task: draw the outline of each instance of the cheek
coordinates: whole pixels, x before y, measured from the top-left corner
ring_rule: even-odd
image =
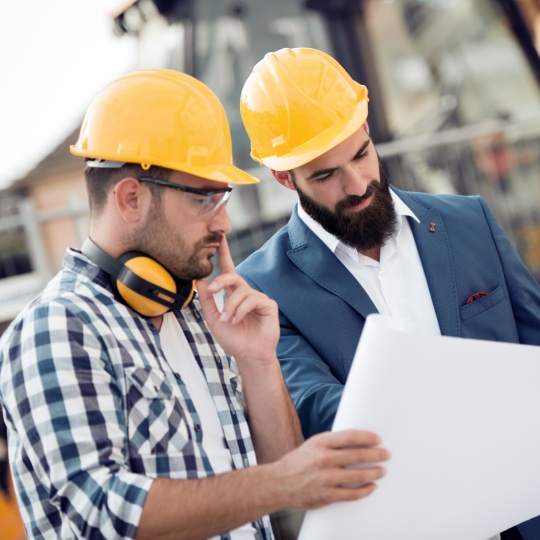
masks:
[[[314,201],[330,210],[334,210],[337,203],[344,198],[344,194],[337,182],[331,182],[315,186],[307,193]]]

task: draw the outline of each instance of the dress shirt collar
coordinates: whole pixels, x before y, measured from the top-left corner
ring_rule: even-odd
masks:
[[[337,238],[322,227],[319,223],[306,213],[300,203],[296,206],[300,218],[313,233],[334,253],[338,248],[349,255],[353,260],[358,260],[358,253],[356,249],[344,244]],[[414,213],[391,189],[390,191],[396,212],[398,217],[396,230],[388,242],[395,242],[401,230],[403,218],[409,216],[419,223],[421,222]]]

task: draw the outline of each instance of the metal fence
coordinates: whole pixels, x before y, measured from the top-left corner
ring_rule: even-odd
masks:
[[[480,194],[485,198],[531,272],[540,282],[540,118],[516,122],[496,121],[480,125],[453,129],[376,145],[392,184],[401,189],[434,193]],[[87,207],[79,201],[74,201],[68,207],[47,212],[34,210],[27,199],[20,199],[16,205],[4,206],[0,215],[0,239],[4,244],[16,247],[11,256],[3,247],[1,256],[4,272],[11,268],[11,274],[4,279],[0,278],[0,304],[6,313],[14,314],[40,289],[51,276],[50,267],[41,232],[41,224],[70,217],[81,244],[86,235]],[[231,199],[230,213],[234,228],[228,237],[233,259],[238,264],[259,247],[286,223],[296,199],[294,193],[280,186],[263,167],[256,171],[263,179],[256,189],[240,188],[235,203]],[[32,271],[16,275],[26,255]],[[4,322],[13,315],[1,314],[0,332]],[[21,249],[21,237],[25,245]]]
[[[479,125],[453,129],[421,136],[375,145],[388,173],[391,183],[400,189],[433,193],[448,193],[483,196],[489,204],[501,225],[533,274],[540,282],[540,118],[533,118],[526,121],[513,122],[505,121],[495,121]],[[229,241],[236,264],[240,262],[282,226],[287,220],[283,213],[278,213],[274,218],[259,222],[232,233]]]

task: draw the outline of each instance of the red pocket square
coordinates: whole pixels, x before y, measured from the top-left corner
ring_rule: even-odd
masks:
[[[483,292],[479,292],[475,293],[469,297],[466,303],[467,304],[469,304],[489,294],[489,292],[487,292],[481,291]]]

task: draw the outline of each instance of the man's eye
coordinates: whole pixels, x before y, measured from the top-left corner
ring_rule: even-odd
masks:
[[[206,201],[206,197],[205,196],[197,195],[193,194],[191,198],[194,203],[198,205],[204,205]]]
[[[335,172],[331,172],[327,174],[322,176],[317,177],[313,179],[314,182],[321,183],[325,182],[329,180],[333,177],[334,173]]]

